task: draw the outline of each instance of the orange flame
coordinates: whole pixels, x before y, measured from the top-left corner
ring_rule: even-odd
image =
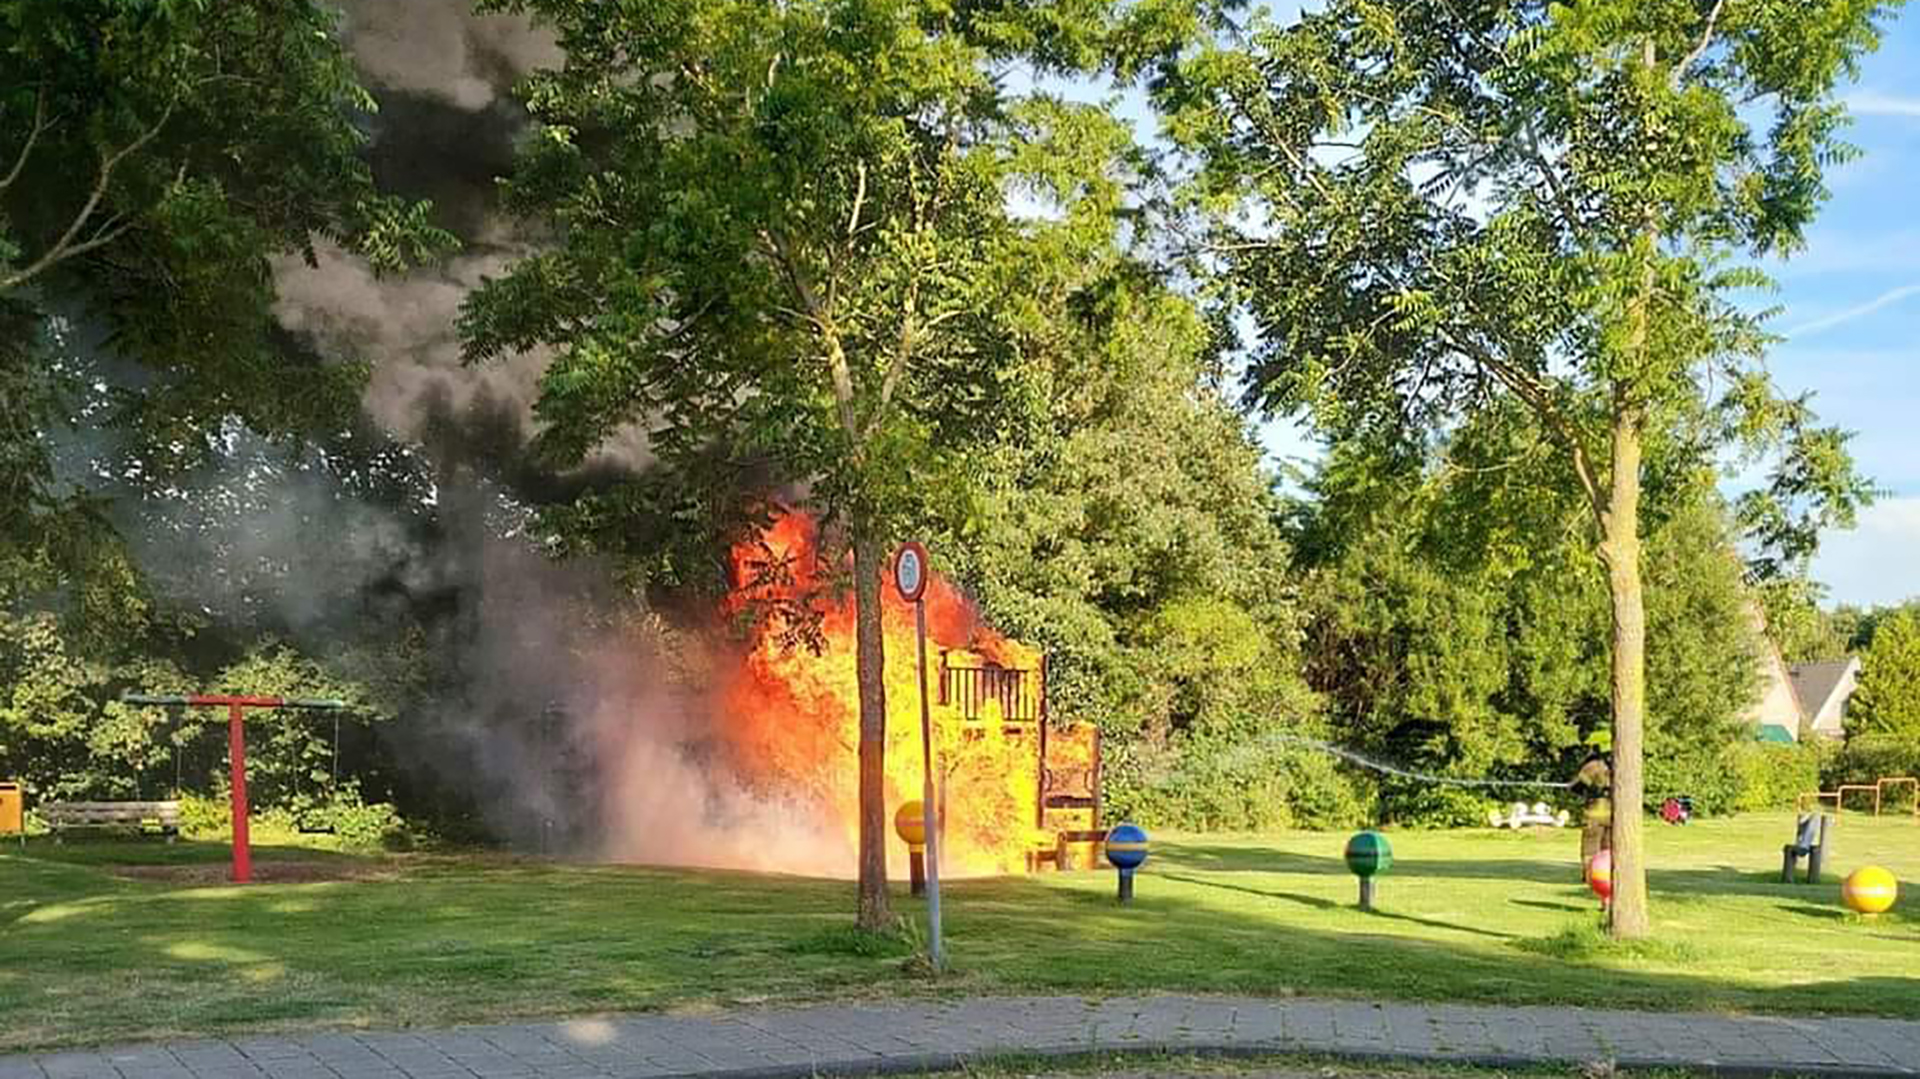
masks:
[[[845,837],[843,874],[852,875],[858,832],[858,705],[855,651],[856,606],[850,589],[830,595],[816,551],[816,523],[805,514],[791,512],[778,519],[757,541],[737,545],[731,555],[739,589],[729,602],[729,613],[789,610],[801,603],[822,603],[817,650],[782,638],[792,622],[776,615],[755,625],[742,667],[723,697],[720,734],[732,767],[749,787],[821,816],[828,832]],[[1007,708],[1037,713],[1040,655],[982,625],[972,604],[941,575],[932,573],[926,589],[927,657],[938,800],[944,802],[941,868],[948,875],[978,875],[1021,871],[1030,851],[1051,840],[1036,829],[1039,794],[1038,722],[1008,722]],[[890,832],[893,813],[902,802],[920,799],[923,785],[914,610],[894,589],[890,568],[883,589],[884,678],[887,712],[885,775],[890,875],[904,874],[907,848]],[[945,666],[1030,672],[972,681],[973,708],[964,707],[953,684],[941,703]]]

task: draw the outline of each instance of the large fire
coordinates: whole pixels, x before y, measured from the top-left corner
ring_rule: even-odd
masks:
[[[857,759],[858,729],[854,602],[850,589],[832,589],[822,576],[833,569],[816,559],[814,521],[801,513],[788,513],[756,540],[738,545],[731,554],[737,585],[730,613],[755,615],[746,659],[723,697],[720,736],[732,770],[750,787],[804,813],[817,814],[844,858],[836,871],[851,875],[857,843]],[[926,590],[928,689],[932,701],[937,786],[943,806],[942,872],[977,875],[1019,871],[1030,866],[1034,852],[1053,847],[1056,832],[1042,829],[1041,800],[1042,679],[1040,654],[983,626],[970,602],[943,577],[933,574]],[[888,822],[899,804],[922,796],[922,762],[914,612],[887,580],[883,592],[884,672],[887,705],[886,808]],[[792,640],[794,620],[765,614],[810,603],[821,613],[818,638],[810,642]],[[1046,752],[1050,761],[1091,761],[1091,739],[1055,731]],[[889,834],[890,874],[904,873],[906,848]]]

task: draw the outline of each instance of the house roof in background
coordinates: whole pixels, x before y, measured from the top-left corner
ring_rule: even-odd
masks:
[[[1810,718],[1819,715],[1850,671],[1857,667],[1859,660],[1850,656],[1842,659],[1791,665],[1789,671],[1793,686],[1804,713]]]

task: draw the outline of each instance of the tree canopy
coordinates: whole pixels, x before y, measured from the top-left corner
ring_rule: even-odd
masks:
[[[975,419],[1019,341],[1011,319],[1028,295],[1026,275],[1060,252],[1023,229],[1008,200],[1022,188],[1056,201],[1066,213],[1111,214],[1115,127],[1091,109],[1006,91],[991,65],[1019,60],[1046,67],[1070,63],[1104,4],[1062,12],[967,6],[935,11],[901,0],[767,4],[714,0],[643,11],[601,0],[518,0],[495,7],[537,13],[552,25],[568,58],[563,68],[533,75],[524,94],[539,128],[506,191],[509,209],[551,227],[558,242],[475,294],[463,319],[469,355],[478,361],[542,345],[557,352],[541,383],[542,445],[564,459],[577,458],[624,424],[643,427],[664,474],[710,484],[717,472],[759,470],[764,485],[806,484],[812,504],[845,526],[858,600],[861,734],[861,924],[885,924],[882,782],[885,713],[877,590],[886,545],[942,478],[943,453]]]
[[[1858,689],[1852,702],[1849,724],[1850,730],[1895,735],[1911,743],[1920,740],[1920,614],[1906,607],[1877,622],[1871,644],[1863,654]]]
[[[426,206],[377,192],[360,151],[366,139],[359,123],[372,107],[338,41],[333,10],[307,0],[249,0],[245,2],[78,0],[13,4],[0,11],[0,350],[0,494],[13,509],[0,527],[0,603],[61,592],[80,605],[104,593],[128,594],[128,570],[101,518],[55,473],[54,440],[86,406],[86,425],[121,430],[157,450],[151,464],[189,463],[233,422],[267,433],[321,433],[353,418],[366,367],[347,356],[328,363],[294,354],[274,329],[269,259],[305,251],[324,238],[347,243],[382,270],[395,270],[444,248],[450,238],[426,223]],[[83,402],[81,384],[105,380],[117,392]],[[112,377],[97,360],[136,364],[138,376]]]
[[[1164,64],[1155,88],[1175,138],[1202,158],[1195,200],[1210,226],[1201,252],[1219,264],[1260,329],[1250,371],[1252,397],[1273,410],[1307,409],[1335,437],[1406,439],[1445,429],[1462,415],[1508,401],[1523,407],[1559,447],[1558,487],[1578,495],[1611,597],[1615,803],[1641,801],[1646,637],[1641,496],[1650,457],[1711,454],[1710,446],[1783,445],[1787,465],[1743,506],[1743,521],[1761,545],[1760,569],[1804,557],[1818,525],[1846,521],[1869,490],[1850,470],[1843,435],[1813,425],[1804,400],[1778,399],[1758,362],[1767,336],[1731,293],[1762,280],[1731,257],[1793,252],[1825,192],[1821,168],[1848,152],[1836,135],[1844,112],[1833,87],[1874,44],[1890,4],[1835,0],[1810,13],[1766,4],[1596,2],[1392,6],[1368,0],[1336,0],[1282,25],[1256,15],[1241,38],[1206,44]],[[1613,931],[1632,937],[1648,931],[1637,814],[1615,816]]]
[[[1812,769],[1811,752],[1754,753],[1737,721],[1754,691],[1753,597],[1791,660],[1869,648],[1856,720],[1889,749],[1847,765],[1868,771],[1917,741],[1911,611],[1827,611],[1807,565],[1818,530],[1846,524],[1869,495],[1838,432],[1769,382],[1751,258],[1792,254],[1846,148],[1835,90],[1897,5],[1869,0],[1411,4],[1332,0],[1280,21],[1234,1],[482,0],[560,46],[484,114],[512,171],[454,218],[486,217],[490,280],[429,274],[470,368],[407,366],[445,391],[406,439],[378,429],[368,370],[406,357],[353,351],[275,321],[296,291],[322,322],[337,263],[368,289],[451,248],[428,206],[383,188],[410,150],[405,116],[376,117],[338,15],[321,0],[30,0],[0,8],[0,671],[0,767],[49,794],[129,796],[160,782],[214,790],[198,719],[117,703],[123,689],[237,688],[349,697],[349,749],[365,787],[327,787],[371,834],[391,822],[377,798],[464,836],[484,785],[529,784],[528,797],[486,823],[507,838],[592,784],[590,752],[556,764],[554,727],[580,681],[617,699],[628,682],[573,677],[597,664],[691,686],[728,653],[715,592],[737,590],[723,555],[787,503],[823,517],[830,584],[856,591],[860,729],[859,922],[884,927],[884,657],[877,612],[889,545],[918,537],[998,629],[1046,649],[1049,714],[1100,726],[1108,809],[1190,829],[1479,822],[1484,798],[1355,770],[1309,745],[1321,740],[1454,779],[1563,780],[1589,747],[1612,740],[1617,804],[1691,793],[1703,813],[1771,803]],[[270,811],[311,811],[325,742],[311,723],[262,719],[259,798]],[[1326,453],[1283,483],[1253,437],[1252,412],[1308,414]],[[1644,929],[1637,813],[1617,814],[1618,932]],[[494,414],[456,391],[526,378],[531,423],[494,440]],[[1112,103],[1075,100],[1140,80],[1165,129],[1145,148]],[[1730,468],[1772,468],[1748,494],[1723,496]],[[327,280],[290,285],[299,257]],[[560,477],[534,497],[511,477]]]

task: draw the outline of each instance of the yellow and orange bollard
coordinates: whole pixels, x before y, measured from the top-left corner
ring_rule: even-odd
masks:
[[[896,833],[909,847],[910,891],[914,897],[924,896],[926,891],[925,833],[923,804],[919,799],[903,803],[896,812],[894,822]]]

